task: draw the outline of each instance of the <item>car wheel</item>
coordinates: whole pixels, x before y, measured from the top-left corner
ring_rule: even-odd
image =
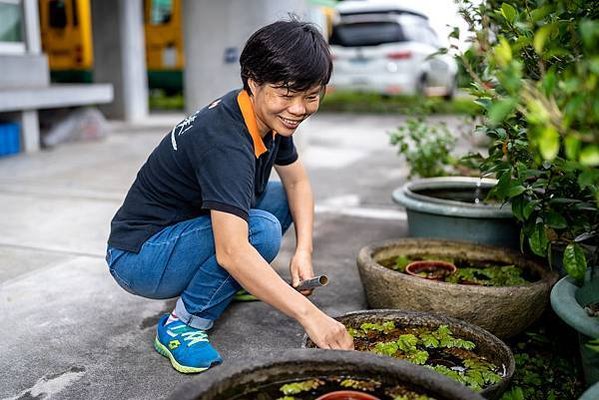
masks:
[[[448,89],[448,93],[443,96],[444,100],[449,101],[453,100],[455,97],[457,93],[457,76],[454,76],[451,82],[451,84],[449,88]]]
[[[419,96],[425,97],[426,95],[427,82],[427,78],[426,74],[422,74],[424,75],[421,75],[417,83],[416,88],[416,94]]]

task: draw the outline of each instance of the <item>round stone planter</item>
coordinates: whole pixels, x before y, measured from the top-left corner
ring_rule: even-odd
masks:
[[[371,354],[355,352],[323,350],[319,349],[295,349],[285,351],[275,356],[267,356],[260,359],[244,360],[232,360],[222,366],[210,370],[178,387],[170,398],[174,400],[200,399],[205,400],[238,399],[249,399],[239,396],[248,391],[271,384],[318,377],[322,378],[338,376],[377,380],[385,385],[395,385],[404,384],[409,385],[412,390],[419,391],[439,400],[461,399],[466,400],[484,400],[481,396],[472,392],[463,386],[428,369],[405,362]]]
[[[578,303],[574,297],[578,287],[574,283],[569,277],[564,277],[554,286],[551,292],[551,305],[556,314],[567,324],[579,333],[580,353],[581,353],[582,363],[586,383],[590,385],[599,382],[599,354],[586,347],[586,343],[593,338],[599,338],[599,318],[590,317]]]
[[[519,228],[514,218],[509,204],[483,204],[484,194],[496,184],[497,180],[465,177],[439,177],[411,181],[394,191],[392,195],[394,201],[406,208],[407,213],[409,236],[414,237],[421,237],[460,240],[492,245],[515,248],[519,248]],[[475,203],[477,197],[481,202]]]
[[[481,328],[459,320],[441,315],[426,313],[383,309],[381,310],[368,310],[351,312],[335,318],[348,327],[359,328],[364,322],[377,323],[388,321],[393,321],[399,326],[422,327],[436,329],[441,325],[447,325],[456,337],[474,342],[476,346],[476,353],[503,369],[501,381],[484,389],[480,394],[487,399],[498,399],[508,386],[513,375],[515,367],[514,357],[510,349],[498,338]],[[315,347],[308,337],[304,335],[302,347]],[[396,359],[389,357],[384,357],[391,361]]]
[[[548,302],[551,288],[558,278],[557,274],[546,269],[540,264],[513,250],[464,242],[421,239],[400,239],[376,244],[362,248],[357,259],[357,264],[368,302],[370,308],[389,308],[439,313],[467,321],[479,326],[502,338],[510,337],[519,333],[540,317]],[[431,254],[474,261],[488,261],[516,265],[540,279],[527,285],[504,287],[489,287],[448,283],[423,279],[392,270],[381,265],[379,261],[399,256],[417,256]]]

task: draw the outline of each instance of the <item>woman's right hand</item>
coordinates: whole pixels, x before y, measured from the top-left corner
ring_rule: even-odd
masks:
[[[354,350],[353,338],[349,334],[343,324],[330,317],[319,310],[317,310],[315,315],[310,316],[306,321],[301,323],[312,341],[320,348],[326,349],[349,350]]]

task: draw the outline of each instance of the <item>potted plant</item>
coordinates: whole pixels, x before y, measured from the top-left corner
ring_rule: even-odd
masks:
[[[586,390],[580,398],[579,400],[594,400],[598,398],[599,398],[599,383],[594,383],[590,388]]]
[[[232,363],[211,370],[178,387],[170,398],[179,400],[194,399],[211,400],[228,399],[245,400],[268,399],[284,399],[359,400],[391,400],[395,399],[416,400],[434,399],[439,400],[463,399],[468,400],[484,400],[481,396],[452,380],[427,369],[404,361],[394,360],[379,355],[344,351],[294,349],[285,351],[280,354],[267,356],[261,358]]]
[[[353,337],[356,350],[383,355],[421,365],[447,376],[480,393],[488,399],[498,398],[508,385],[514,370],[514,361],[512,353],[504,343],[483,329],[459,320],[438,315],[397,310],[371,310],[351,312],[336,318],[346,326]],[[304,347],[315,347],[308,337],[304,335]]]
[[[483,107],[487,121],[477,129],[493,139],[488,156],[480,156],[482,172],[496,174],[498,182],[490,194],[500,201],[511,203],[513,213],[521,225],[520,246],[552,261],[554,247],[560,247],[563,266],[569,276],[558,283],[552,291],[552,306],[561,318],[581,333],[581,347],[587,382],[591,383],[599,379],[599,357],[589,356],[588,342],[599,337],[599,323],[595,314],[599,300],[599,274],[597,270],[597,246],[599,242],[599,107],[599,70],[596,59],[599,53],[599,10],[593,2],[562,0],[548,2],[541,0],[511,0],[507,2],[492,0],[479,4],[466,0],[462,2],[462,12],[474,35],[474,51],[465,64],[474,81],[471,92]]]
[[[391,144],[397,147],[399,153],[406,161],[410,169],[408,179],[416,176],[423,179],[411,180],[393,192],[392,197],[395,202],[406,208],[407,214],[409,236],[420,237],[463,240],[486,244],[518,248],[518,229],[509,205],[498,202],[489,202],[487,198],[490,191],[498,182],[493,179],[481,179],[476,165],[467,158],[457,158],[453,155],[457,140],[450,132],[445,124],[429,124],[421,117],[408,119],[405,125],[400,127],[390,135]],[[466,173],[477,176],[457,176]]]
[[[556,273],[548,270],[535,260],[525,256],[518,251],[466,242],[410,238],[377,243],[361,248],[357,258],[358,268],[370,308],[390,308],[439,313],[464,320],[479,326],[502,338],[515,336],[540,317],[548,302],[551,288],[558,278]],[[404,273],[406,266],[415,261],[430,259],[455,264],[457,271],[438,280],[432,280]]]
[[[427,279],[442,281],[446,280],[450,276],[456,273],[457,269],[453,262],[449,262],[444,260],[428,259],[418,260],[412,261],[405,266],[405,272],[410,275]]]

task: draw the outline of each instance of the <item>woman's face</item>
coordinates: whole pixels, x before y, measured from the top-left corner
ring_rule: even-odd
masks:
[[[266,83],[261,86],[251,79],[247,82],[252,92],[252,99],[257,122],[262,135],[272,130],[283,136],[288,136],[292,135],[301,122],[305,120],[318,109],[320,100],[321,86],[315,86],[307,90],[298,92],[291,91],[285,88],[279,88],[271,84]]]

